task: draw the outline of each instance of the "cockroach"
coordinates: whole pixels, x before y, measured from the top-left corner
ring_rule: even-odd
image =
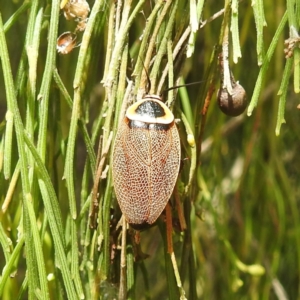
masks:
[[[173,114],[167,106],[162,102],[160,97],[156,95],[146,95],[143,99],[135,103],[128,108],[125,117],[121,122],[118,129],[114,145],[112,171],[115,193],[121,209],[127,221],[134,228],[138,230],[154,223],[161,214],[170,198],[172,194],[179,172],[181,157],[181,151],[179,134],[175,122]]]

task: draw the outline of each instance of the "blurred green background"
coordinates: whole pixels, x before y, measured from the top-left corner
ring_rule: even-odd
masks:
[[[300,227],[299,208],[300,190],[299,186],[300,166],[299,96],[294,91],[293,72],[289,72],[290,78],[286,93],[285,122],[282,126],[278,137],[275,133],[279,106],[278,94],[287,60],[284,53],[284,42],[291,34],[287,22],[278,40],[267,71],[263,75],[263,83],[257,106],[249,118],[246,113],[236,118],[227,117],[219,109],[216,99],[220,75],[218,69],[208,73],[209,68],[217,63],[211,61],[212,53],[219,42],[223,19],[222,14],[197,31],[193,56],[186,58],[186,42],[178,59],[174,61],[174,80],[181,76],[187,84],[198,81],[202,83],[185,87],[189,104],[195,121],[194,129],[197,145],[197,166],[191,189],[182,199],[188,225],[187,232],[173,231],[173,241],[176,258],[187,299],[300,299]],[[95,171],[90,166],[86,144],[81,128],[76,133],[76,142],[73,165],[77,211],[79,218],[72,223],[69,206],[70,184],[62,179],[66,161],[72,111],[55,80],[50,80],[46,145],[45,165],[58,199],[66,242],[65,252],[69,265],[72,265],[71,248],[78,254],[79,278],[86,299],[117,299],[120,279],[120,251],[111,248],[120,244],[120,233],[113,224],[121,217],[110,180],[104,178],[99,185],[100,215],[106,208],[111,216],[109,236],[103,228],[107,215],[102,214],[97,231],[88,229],[88,212]],[[96,15],[81,75],[81,116],[90,137],[95,134],[93,141],[94,156],[97,156],[99,136],[103,136],[102,151],[105,145],[106,105],[120,105],[128,82],[141,76],[142,66],[135,77],[132,73],[137,62],[147,20],[156,5],[157,1],[145,1],[130,25],[118,63],[128,59],[113,81],[117,90],[114,102],[107,102],[111,91],[105,85],[111,66],[109,44],[115,28],[113,7],[121,6],[121,20],[129,6],[131,14],[140,1],[100,1],[100,9]],[[24,124],[31,118],[33,125],[31,138],[34,144],[38,145],[40,123],[42,119],[39,95],[46,68],[52,5],[57,5],[57,1],[0,1],[0,7],[19,110]],[[128,294],[124,299],[179,299],[177,287],[172,297],[167,277],[175,275],[167,272],[162,230],[165,225],[161,224],[140,233],[141,250],[150,256],[141,262],[127,262],[128,268],[132,268],[134,278],[127,278]],[[250,103],[260,69],[256,52],[257,34],[252,1],[240,1],[238,11],[240,44],[242,56],[235,65],[232,61],[232,39],[229,40],[229,64],[235,77],[245,89]],[[46,273],[53,273],[55,279],[48,283],[50,299],[66,299],[64,281],[56,268],[54,244],[44,208],[43,196],[37,187],[37,176],[34,170],[31,180],[34,209],[42,247]],[[4,254],[5,250],[12,253],[17,244],[18,237],[31,227],[20,228],[24,217],[22,191],[24,187],[19,177],[7,211],[0,213],[1,234],[0,267],[2,271],[9,260]],[[35,104],[32,114],[27,114],[30,105],[28,59],[25,50],[30,11],[34,5],[43,9],[38,50]],[[11,268],[11,276],[0,288],[3,299],[33,299],[38,294],[27,292],[39,286],[38,279],[26,282],[29,259],[21,249]],[[9,179],[4,176],[4,151],[8,103],[3,73],[0,71],[0,122],[1,144],[0,205],[6,199],[13,174],[20,156],[15,132],[12,137],[11,173]],[[262,5],[267,25],[263,29],[264,58],[287,7],[294,11],[299,30],[300,4],[295,1],[256,0]],[[80,45],[67,55],[56,54],[54,64],[65,87],[74,102],[73,80],[79,64]],[[180,1],[178,5],[170,39],[176,44],[189,24],[190,16],[189,6],[202,1]],[[182,122],[179,127],[183,145],[182,155],[185,159],[179,182],[187,184],[191,157],[191,150],[186,141],[185,129]],[[207,20],[224,8],[228,1],[212,1],[206,0],[200,20]],[[215,90],[204,121],[201,113],[211,74],[215,74],[214,85]],[[58,35],[66,31],[73,31],[77,22],[66,20],[61,10],[56,27]],[[180,90],[177,97],[174,112],[176,118],[180,118],[182,95]],[[116,130],[118,114],[114,111],[109,126],[110,130]],[[74,224],[79,248],[75,248],[70,232]],[[158,35],[151,59],[157,54],[162,38]],[[169,10],[162,24],[161,36],[171,14]],[[12,27],[5,29],[10,16],[14,16]],[[128,235],[128,253],[135,257],[130,247],[132,241]],[[292,58],[294,65],[299,65],[299,53]],[[165,52],[162,62],[162,68],[169,63]],[[5,235],[10,239],[9,250],[5,249]],[[204,127],[203,136],[198,140],[201,123]],[[13,14],[21,7],[25,8],[18,17]],[[34,166],[29,154],[28,171]],[[79,45],[83,37],[83,31],[77,38]],[[109,260],[109,267],[103,265],[105,260]],[[158,16],[167,4],[163,3]],[[94,2],[88,1],[92,10]],[[25,244],[31,240],[27,235]],[[116,42],[110,45],[115,50]],[[169,6],[174,10],[175,2]],[[289,10],[289,23],[292,14]],[[185,246],[189,253],[185,255]],[[134,288],[128,286],[131,281]]]

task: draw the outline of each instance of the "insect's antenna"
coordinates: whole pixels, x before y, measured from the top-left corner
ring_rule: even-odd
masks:
[[[151,89],[151,83],[150,78],[145,66],[144,62],[140,56],[139,57],[139,58],[142,62],[143,67],[146,74],[149,88],[149,92]]]
[[[166,92],[168,92],[168,91],[182,87],[193,85],[194,85],[205,82],[205,80],[201,80],[203,81],[198,81],[194,82],[181,85],[171,87],[164,90],[162,92],[160,96]]]

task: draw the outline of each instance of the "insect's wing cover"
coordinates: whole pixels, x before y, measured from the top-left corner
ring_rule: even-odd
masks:
[[[116,195],[122,211],[129,223],[140,224],[145,222],[151,224],[159,217],[171,195],[176,182],[180,163],[180,141],[177,129],[174,123],[168,131],[160,130],[130,129],[124,121],[120,127],[116,137],[113,158],[113,176]]]

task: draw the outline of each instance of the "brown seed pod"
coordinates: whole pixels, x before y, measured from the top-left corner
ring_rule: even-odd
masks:
[[[90,9],[88,2],[85,0],[69,0],[63,8],[64,12],[64,15],[67,20],[76,19],[86,19],[89,13]]]
[[[127,109],[126,115],[119,127],[114,146],[112,172],[115,191],[120,207],[128,223],[137,229],[154,223],[164,209],[173,191],[178,175],[180,164],[180,138],[174,120],[174,116],[167,106],[163,103],[159,97],[155,95],[147,95],[144,99],[135,103]]]
[[[85,0],[69,0],[65,5],[62,9],[63,9],[65,18],[68,20],[74,19],[78,24],[76,28],[76,30],[81,31],[85,30],[88,16],[90,9],[88,2]]]
[[[234,77],[229,67],[228,57],[221,52],[219,55],[218,60],[220,75],[221,88],[219,90],[217,95],[218,105],[222,112],[229,116],[237,116],[243,113],[248,105],[247,101],[246,92],[244,88],[237,82],[236,82]],[[228,44],[225,45],[228,47]]]
[[[76,43],[77,35],[69,31],[60,35],[57,40],[57,52],[63,54],[67,54],[71,52],[76,46]]]
[[[224,113],[229,116],[237,116],[243,113],[245,110],[247,106],[247,100],[246,93],[243,87],[237,82],[236,82],[232,90],[232,94],[229,93],[226,88],[221,88],[218,92],[217,98],[219,107],[223,113]]]
[[[292,38],[286,39],[284,43],[285,45],[284,51],[286,59],[287,58],[291,58],[293,56],[294,50],[297,47],[299,47],[300,39],[299,35],[298,37],[294,37]]]

